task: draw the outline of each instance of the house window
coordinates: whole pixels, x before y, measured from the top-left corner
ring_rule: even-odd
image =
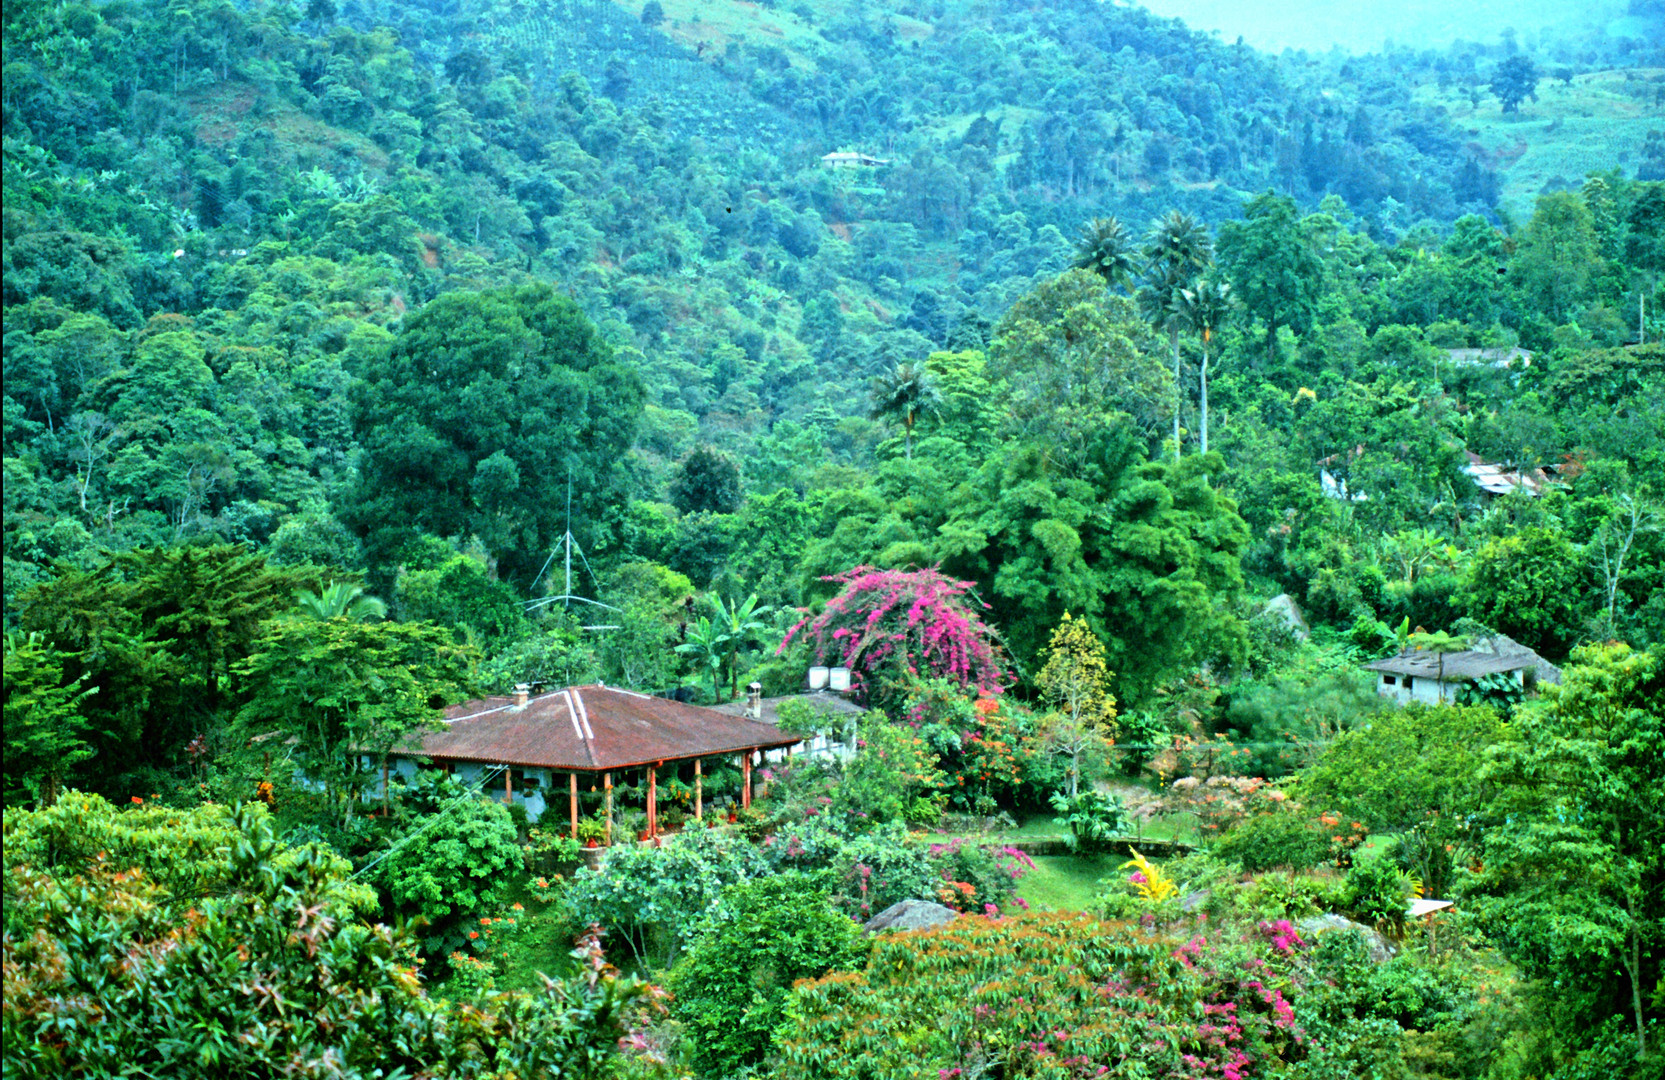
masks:
[[[1396,686],[1396,677],[1392,675],[1383,675],[1382,678],[1384,686]]]
[[[1413,677],[1407,675],[1404,679],[1404,687],[1408,692],[1412,690],[1414,685],[1414,681]]]

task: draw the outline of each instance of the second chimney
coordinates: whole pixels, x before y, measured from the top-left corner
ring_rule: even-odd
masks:
[[[524,706],[529,702],[530,684],[522,683],[514,685],[513,696],[513,704],[516,706]]]

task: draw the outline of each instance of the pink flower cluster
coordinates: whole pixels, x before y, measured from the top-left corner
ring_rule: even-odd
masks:
[[[779,648],[783,652],[801,630],[814,638],[816,660],[849,667],[854,677],[872,676],[893,661],[914,674],[923,668],[962,685],[994,692],[1009,679],[991,628],[969,608],[967,598],[983,607],[970,593],[972,583],[943,576],[938,570],[881,570],[865,565],[823,579],[845,586],[818,617],[804,619],[792,627]]]
[[[1270,941],[1272,946],[1278,953],[1285,955],[1306,948],[1307,944],[1287,918],[1271,922],[1263,921],[1259,923],[1259,929],[1262,935]]]

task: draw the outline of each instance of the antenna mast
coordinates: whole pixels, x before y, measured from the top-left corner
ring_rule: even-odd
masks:
[[[572,477],[569,469],[566,499],[567,528],[557,544],[564,549],[564,586],[561,594],[524,602],[523,606],[529,611],[560,601],[565,609],[570,610],[570,603],[574,600],[617,613],[623,609],[572,593],[572,557],[575,548],[584,567],[595,583],[595,576],[581,548],[577,544],[571,530],[571,509]],[[553,549],[533,584],[534,590],[556,555]],[[618,629],[613,625],[582,626],[586,630]]]

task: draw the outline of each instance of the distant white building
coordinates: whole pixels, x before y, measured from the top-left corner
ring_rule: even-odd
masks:
[[[1493,348],[1460,348],[1447,350],[1448,359],[1456,366],[1487,366],[1499,369],[1507,369],[1530,366],[1533,356],[1532,352],[1518,347],[1497,347]]]
[[[845,151],[825,154],[820,160],[823,168],[830,169],[859,168],[873,168],[891,164],[891,159],[883,159],[856,152]]]

